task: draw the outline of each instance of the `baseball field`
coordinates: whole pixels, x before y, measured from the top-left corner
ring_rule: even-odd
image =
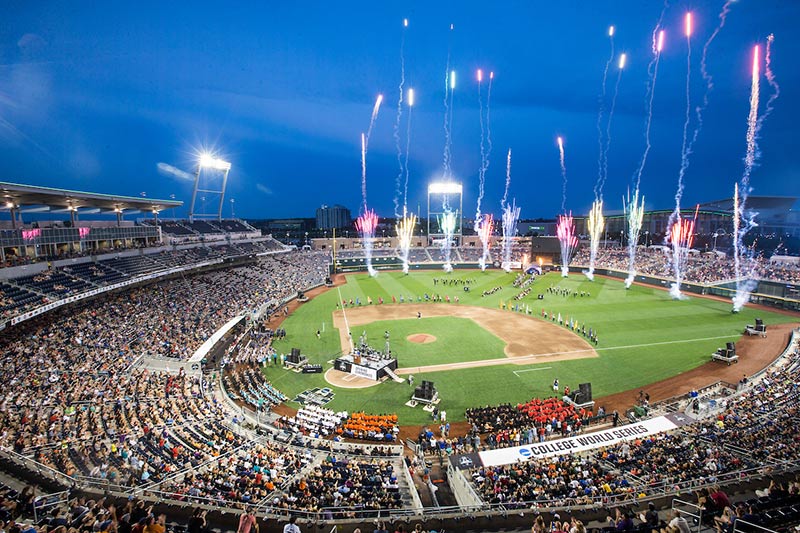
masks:
[[[744,326],[760,316],[768,325],[798,321],[797,317],[749,308],[732,315],[731,303],[698,297],[675,301],[664,290],[636,285],[626,290],[622,282],[598,277],[593,282],[576,273],[565,279],[554,273],[541,276],[528,286],[528,295],[516,300],[522,289],[512,286],[516,275],[494,270],[483,272],[466,270],[445,274],[440,271],[382,272],[374,279],[363,273],[347,275],[345,283],[322,292],[297,308],[282,324],[288,336],[274,344],[279,353],[286,353],[297,346],[310,362],[323,364],[324,374],[301,374],[275,367],[264,368],[268,379],[291,399],[305,390],[328,387],[333,391],[333,399],[325,406],[337,410],[397,413],[401,424],[423,424],[430,420],[429,412],[405,406],[414,389],[408,384],[387,380],[378,384],[332,370],[332,360],[349,350],[351,339],[356,342],[363,336],[372,347],[383,351],[387,342],[399,365],[398,376],[433,381],[450,420],[463,420],[465,408],[509,402],[516,403],[552,394],[553,379],[574,389],[581,383],[591,381],[595,398],[644,386],[688,371],[707,362],[715,349],[740,338]],[[589,329],[598,336],[595,344],[589,337]]]

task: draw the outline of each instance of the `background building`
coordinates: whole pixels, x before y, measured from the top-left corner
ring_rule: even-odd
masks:
[[[350,210],[344,206],[338,205],[328,206],[324,204],[316,210],[316,229],[325,230],[345,228],[351,226],[352,218]]]

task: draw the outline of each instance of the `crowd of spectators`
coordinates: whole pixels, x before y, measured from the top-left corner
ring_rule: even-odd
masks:
[[[0,385],[5,391],[0,404],[0,446],[31,458],[67,474],[101,478],[115,483],[133,485],[156,483],[175,473],[219,457],[242,444],[239,436],[229,428],[232,414],[215,401],[211,390],[213,384],[196,375],[155,372],[135,365],[141,355],[164,355],[177,358],[188,358],[219,326],[235,315],[270,300],[293,296],[298,290],[323,281],[325,273],[325,257],[314,253],[295,253],[285,258],[265,257],[249,267],[210,272],[164,281],[55,311],[6,329],[0,339]]]
[[[333,410],[311,404],[308,404],[299,409],[294,416],[283,416],[276,422],[276,426],[297,434],[301,434],[317,438],[323,438],[335,434],[337,429],[348,419],[349,415],[346,411],[335,412]]]
[[[734,259],[717,253],[698,253],[688,255],[684,277],[685,281],[699,283],[713,283],[735,279],[736,275]],[[743,271],[758,279],[789,283],[800,283],[800,264],[774,263],[763,257],[756,257],[744,264]],[[636,272],[642,274],[670,278],[674,277],[672,252],[661,247],[645,248],[641,247],[637,249],[634,265]],[[597,268],[607,268],[616,270],[627,271],[629,267],[629,255],[627,247],[609,247],[598,250],[595,264]],[[571,263],[573,265],[589,266],[589,247],[584,247],[576,253]]]
[[[486,434],[485,443],[491,448],[500,448],[543,441],[552,436],[569,436],[579,432],[595,418],[592,410],[576,409],[574,405],[565,402],[558,398],[552,397],[544,399],[534,398],[524,404],[513,405],[505,404],[466,409],[466,418],[472,424],[474,433]]]
[[[484,501],[495,503],[553,500],[559,505],[575,505],[602,498],[658,495],[668,490],[688,490],[701,485],[712,485],[734,479],[746,471],[761,475],[770,475],[777,464],[793,464],[800,459],[798,409],[800,398],[798,375],[800,371],[800,348],[796,347],[787,359],[776,365],[737,396],[723,399],[720,411],[710,418],[667,432],[631,439],[584,453],[544,459],[533,459],[517,464],[471,470],[471,476],[476,490]],[[495,425],[516,427],[525,421],[519,409],[505,405],[468,411],[467,415],[489,424],[486,429],[495,429]]]
[[[510,506],[527,502],[547,501],[562,506],[589,504],[597,499],[631,494],[634,489],[623,476],[614,475],[597,460],[590,457],[573,455],[564,455],[549,459],[533,459],[523,463],[492,467],[483,467],[473,471],[471,477],[477,492],[484,502],[496,504],[500,503]]]
[[[346,421],[336,431],[336,433],[346,438],[384,442],[393,442],[399,432],[398,419],[396,414],[386,415],[373,415],[362,412],[356,412],[350,414]]]
[[[190,469],[184,476],[170,480],[160,485],[160,490],[176,500],[219,505],[242,503],[247,504],[256,503],[264,501],[277,490],[288,485],[292,477],[313,461],[313,452],[309,450],[300,451],[292,447],[262,439],[255,443],[249,443],[225,457],[199,469]]]
[[[275,496],[272,505],[279,508],[296,509],[321,513],[325,519],[342,518],[355,518],[362,512],[380,509],[395,509],[404,506],[395,468],[399,468],[400,462],[381,458],[363,459],[343,456],[337,457],[330,454],[308,474],[295,479],[283,493]]]

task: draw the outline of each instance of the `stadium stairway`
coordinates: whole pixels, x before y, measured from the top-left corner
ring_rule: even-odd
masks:
[[[389,368],[385,368],[385,371],[388,376],[394,381],[398,383],[403,383],[407,380],[398,376],[391,370]]]

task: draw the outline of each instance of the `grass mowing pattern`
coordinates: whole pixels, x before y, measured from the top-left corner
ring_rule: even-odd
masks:
[[[551,385],[554,377],[574,389],[579,382],[591,381],[595,397],[636,388],[682,373],[708,361],[714,349],[739,338],[745,324],[754,322],[756,315],[769,324],[798,321],[790,316],[747,308],[738,314],[731,314],[731,303],[693,297],[680,301],[672,300],[666,291],[634,285],[627,291],[622,282],[600,278],[592,282],[578,274],[566,279],[553,272],[537,279],[530,294],[522,302],[534,310],[534,319],[538,321],[542,309],[569,317],[598,331],[600,357],[535,365],[505,365],[414,375],[417,383],[424,379],[434,381],[450,420],[462,420],[465,408],[507,402],[516,403],[552,394]],[[520,291],[510,285],[516,275],[494,270],[484,272],[457,270],[450,274],[434,271],[417,271],[409,274],[381,272],[375,279],[365,274],[347,275],[347,284],[340,287],[341,297],[347,300],[359,298],[365,305],[368,296],[390,302],[393,297],[429,294],[459,296],[460,304],[498,308],[501,302],[507,302]],[[312,363],[325,363],[341,353],[339,334],[332,327],[331,313],[340,301],[338,289],[332,289],[304,304],[283,323],[288,337],[274,346],[279,352],[288,353],[292,347],[299,347]],[[441,341],[450,334],[448,320],[466,320],[447,318],[440,324],[430,317],[421,321],[431,325],[423,330],[415,328],[409,333],[428,333],[440,339],[428,345],[408,343],[409,355],[400,353],[405,320],[388,325],[386,321],[370,324],[368,333],[374,345],[383,346],[383,330],[390,329],[393,349],[398,353],[401,367],[405,357],[426,358],[425,365],[488,358],[484,348],[469,342]],[[419,408],[413,409],[404,406],[412,391],[409,385],[389,381],[374,387],[352,390],[333,387],[337,396],[327,407],[351,411],[364,410],[371,413],[398,413],[401,424],[422,424],[430,421],[430,416]],[[265,370],[268,379],[289,397],[308,388],[330,386],[320,374],[298,374],[271,367]],[[433,285],[433,279],[475,279],[466,293],[461,286]],[[549,286],[588,292],[588,297],[559,296],[546,292]],[[480,293],[498,286],[503,288],[486,298]],[[419,350],[436,349],[433,357]],[[546,295],[544,300],[536,300],[539,293]],[[470,327],[465,337],[475,336]],[[356,338],[362,332],[357,328],[353,333]],[[321,339],[316,338],[316,330],[321,330]]]

